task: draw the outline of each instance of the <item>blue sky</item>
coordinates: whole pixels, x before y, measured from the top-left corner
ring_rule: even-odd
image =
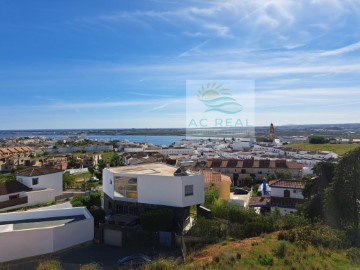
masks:
[[[0,117],[0,129],[71,128],[124,128],[185,127],[185,106],[186,80],[251,80],[255,82],[256,125],[267,125],[273,121],[275,125],[325,123],[351,123],[360,122],[360,0],[307,0],[297,1],[275,0],[211,0],[173,1],[167,0],[129,1],[36,1],[0,0],[0,92],[1,96]]]

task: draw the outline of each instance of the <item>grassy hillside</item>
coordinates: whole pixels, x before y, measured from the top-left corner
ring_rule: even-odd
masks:
[[[353,144],[318,144],[302,143],[299,143],[295,144],[290,144],[286,146],[295,149],[310,151],[331,151],[339,155],[343,155],[352,150],[356,148],[360,147],[359,145]]]
[[[186,270],[197,269],[249,269],[253,270],[260,269],[302,269],[306,270],[311,269],[360,269],[360,265],[350,261],[347,255],[347,250],[343,249],[333,249],[321,247],[316,248],[311,245],[303,246],[285,241],[278,240],[278,232],[260,237],[251,238],[243,240],[229,240],[218,244],[210,245],[196,251],[192,251],[188,257],[186,263],[177,265],[173,261],[162,259],[143,268],[147,270],[156,269],[181,269]]]

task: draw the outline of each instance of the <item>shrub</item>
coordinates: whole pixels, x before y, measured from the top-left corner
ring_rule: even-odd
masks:
[[[222,238],[226,236],[226,224],[224,224],[218,221],[214,220],[206,219],[204,217],[200,217],[196,219],[196,223],[195,224],[191,230],[191,235],[194,236],[209,238]]]
[[[311,244],[317,247],[343,248],[349,247],[349,243],[344,232],[339,230],[333,229],[327,226],[323,225],[315,224],[315,225],[298,228],[286,231],[281,231],[278,236],[278,240],[285,240],[301,244],[304,243]]]
[[[218,189],[213,187],[206,192],[205,193],[205,201],[204,205],[207,207],[209,207],[214,204],[219,197],[219,191]]]
[[[170,259],[166,259],[162,258],[147,264],[144,268],[144,269],[149,270],[169,270],[176,269],[176,266],[174,261]]]
[[[95,263],[89,263],[91,264],[82,265],[80,268],[80,270],[101,270],[102,268],[99,264]]]
[[[290,214],[283,216],[278,217],[274,222],[275,224],[274,223],[275,230],[286,230],[293,229],[299,227],[303,227],[309,224],[309,222],[303,215],[296,213],[292,213],[294,214]]]
[[[36,269],[39,270],[61,270],[63,269],[60,262],[55,260],[50,260],[46,261],[40,261]]]
[[[266,266],[273,266],[273,258],[271,256],[264,254],[266,255],[259,255],[258,260],[261,265]]]
[[[275,256],[279,258],[284,258],[286,254],[287,245],[286,242],[282,241],[281,241],[273,251],[274,256]]]
[[[351,248],[347,251],[347,255],[346,255],[349,260],[353,263],[356,264],[360,264],[360,249],[358,248],[353,248],[355,247]]]

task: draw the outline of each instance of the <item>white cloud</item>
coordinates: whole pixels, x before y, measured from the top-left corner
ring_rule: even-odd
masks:
[[[341,55],[355,51],[360,50],[360,41],[334,50],[326,51],[319,54],[322,56],[336,56]]]

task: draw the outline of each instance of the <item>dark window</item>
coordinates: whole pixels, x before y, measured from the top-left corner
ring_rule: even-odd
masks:
[[[284,190],[284,198],[290,198],[290,191],[288,190]]]
[[[15,194],[17,195],[11,195],[9,196],[9,200],[15,199],[19,198],[19,194]]]
[[[38,178],[32,178],[32,185],[38,185]]]
[[[193,185],[186,185],[185,188],[185,196],[190,196],[194,194],[193,189]]]
[[[246,173],[246,169],[241,169],[241,173],[244,174]]]

